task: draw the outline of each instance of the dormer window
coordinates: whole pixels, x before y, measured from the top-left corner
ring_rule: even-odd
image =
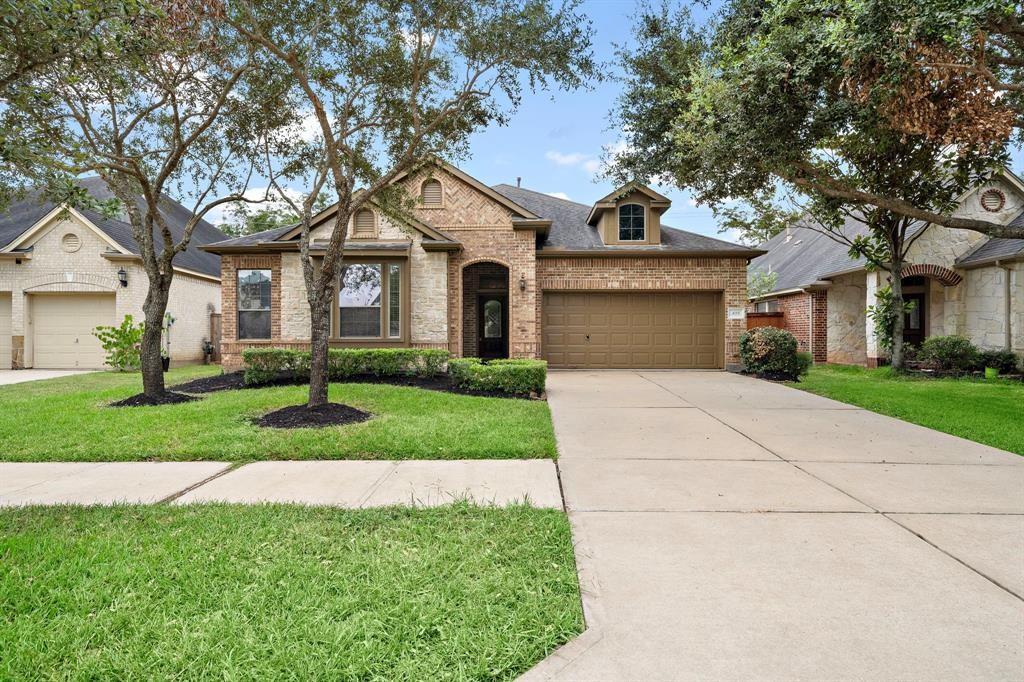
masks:
[[[618,237],[619,241],[645,241],[646,237],[645,220],[645,211],[643,206],[638,204],[627,204],[619,207],[618,210],[619,221],[618,226]]]
[[[421,204],[424,206],[431,206],[438,207],[442,205],[443,197],[442,186],[439,180],[433,179],[428,179],[423,182],[421,186]]]

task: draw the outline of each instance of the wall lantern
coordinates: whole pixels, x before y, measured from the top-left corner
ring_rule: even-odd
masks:
[[[521,292],[525,292],[527,287],[527,283],[524,275],[521,275],[519,281],[519,289]]]
[[[124,268],[120,268],[117,273],[118,278],[122,287],[128,287],[128,275]]]

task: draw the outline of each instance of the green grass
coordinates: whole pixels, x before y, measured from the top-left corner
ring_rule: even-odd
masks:
[[[28,508],[0,513],[0,679],[320,679],[455,680],[512,679],[583,629],[568,519],[561,512],[520,507],[501,509],[462,505],[430,509],[343,510],[289,506],[203,506],[184,507]]]
[[[817,365],[800,382],[788,384],[797,388],[987,445],[1024,455],[1024,384],[1007,380],[934,379],[899,376],[887,368],[869,369],[858,367]]]
[[[226,391],[209,394],[192,403],[154,407],[110,408],[106,404],[141,391],[141,379],[139,374],[96,373],[0,387],[0,461],[251,460],[274,459],[433,459],[554,458],[556,450],[549,409],[545,402],[469,396],[413,388],[374,384],[331,384],[330,399],[369,411],[375,417],[365,423],[320,429],[281,430],[255,427],[250,419],[275,409],[305,402],[308,388],[301,386]],[[216,367],[188,367],[170,371],[167,385],[221,371]]]

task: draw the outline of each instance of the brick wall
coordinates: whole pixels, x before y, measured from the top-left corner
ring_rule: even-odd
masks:
[[[779,312],[783,313],[784,324],[780,327],[790,331],[796,339],[799,351],[812,353],[815,362],[826,362],[828,352],[827,333],[827,291],[804,292],[778,297]]]
[[[221,345],[222,363],[226,370],[236,369],[242,366],[241,353],[245,348],[263,345],[271,345],[277,347],[288,347],[281,339],[281,254],[249,255],[236,255],[230,254],[222,256],[221,262],[222,280],[222,341]],[[271,340],[246,340],[240,342],[237,338],[237,272],[242,269],[271,269]],[[304,345],[308,348],[308,342]]]
[[[537,259],[537,285],[541,291],[550,290],[605,291],[611,290],[630,291],[723,291],[723,307],[745,308],[747,300],[746,259],[671,257],[559,257]],[[739,336],[745,331],[745,321],[725,319],[725,360],[727,366],[739,364],[738,349]],[[538,331],[542,312],[539,300],[536,309]]]

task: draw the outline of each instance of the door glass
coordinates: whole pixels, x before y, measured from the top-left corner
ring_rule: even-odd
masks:
[[[489,339],[498,338],[502,338],[502,305],[500,301],[491,299],[484,304],[484,338]]]
[[[920,307],[922,302],[921,299],[911,299],[913,306],[909,312],[905,321],[905,325],[908,330],[921,330],[921,312]]]

